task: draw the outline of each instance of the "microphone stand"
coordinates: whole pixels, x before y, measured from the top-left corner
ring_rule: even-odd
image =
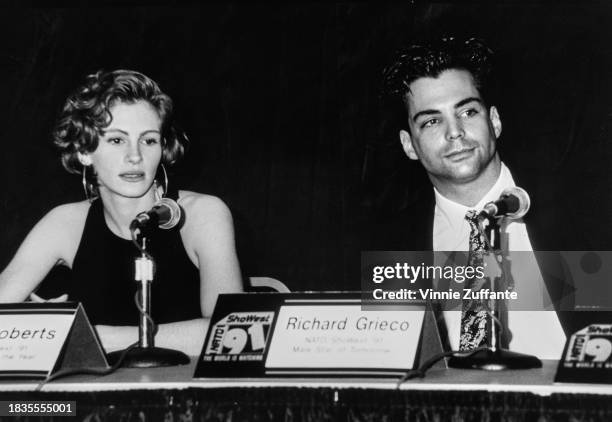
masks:
[[[448,366],[455,368],[493,370],[520,369],[541,368],[543,363],[538,358],[534,356],[511,351],[502,347],[501,336],[503,329],[500,318],[500,307],[497,299],[490,299],[487,303],[489,319],[490,333],[487,337],[487,344],[484,348],[466,356],[454,356],[449,359]],[[512,276],[509,270],[509,262],[507,254],[501,246],[501,230],[500,223],[503,218],[483,217],[487,219],[489,223],[484,234],[492,248],[487,252],[495,254],[496,258],[501,257],[501,262],[497,261],[501,268],[501,276],[491,277],[491,292],[495,292],[508,286]],[[482,230],[481,223],[478,227]]]
[[[132,239],[141,252],[141,256],[135,258],[135,280],[138,284],[136,296],[137,304],[140,313],[139,324],[139,338],[138,345],[132,348],[113,352],[108,354],[108,360],[112,364],[118,361],[125,352],[121,367],[127,367],[146,368],[153,367],[183,365],[190,362],[189,357],[182,352],[165,348],[155,347],[154,341],[155,333],[155,325],[150,315],[151,309],[151,284],[153,280],[155,267],[153,258],[146,250],[146,237],[140,236],[142,244],[138,244],[138,240],[132,229]]]

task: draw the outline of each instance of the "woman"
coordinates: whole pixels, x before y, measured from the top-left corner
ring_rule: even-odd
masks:
[[[178,191],[168,184],[165,166],[172,166],[183,155],[185,138],[172,125],[172,100],[148,77],[135,71],[117,70],[89,75],[83,85],[67,99],[54,133],[55,143],[61,151],[63,165],[69,172],[81,174],[87,200],[58,206],[42,218],[30,232],[7,267],[0,275],[0,302],[16,302],[25,300],[54,266],[63,265],[72,269],[72,277],[62,288],[70,301],[81,301],[108,351],[124,347],[137,340],[138,312],[134,303],[133,259],[140,253],[131,241],[130,223],[139,212],[150,210],[163,195],[175,199],[184,211],[182,225],[170,231],[155,230],[148,240],[147,249],[155,259],[156,271],[152,287],[152,317],[160,326],[155,343],[162,347],[178,348],[192,354],[199,354],[206,328],[204,317],[210,317],[219,293],[242,291],[242,284],[235,250],[232,217],[226,205],[217,197],[186,191]]]

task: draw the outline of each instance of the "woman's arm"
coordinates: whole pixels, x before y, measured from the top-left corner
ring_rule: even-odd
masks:
[[[191,193],[186,193],[181,204],[184,208],[186,216],[185,225],[180,231],[187,251],[195,255],[200,273],[200,300],[203,317],[210,317],[220,293],[235,293],[243,291],[242,279],[235,247],[233,222],[231,214],[227,206],[220,199],[213,196]]]
[[[178,350],[182,351],[188,355],[193,356],[198,356],[202,349],[209,322],[209,318],[202,318],[192,320],[163,324],[159,325],[159,329],[155,339],[155,346]],[[128,326],[118,326],[98,325],[95,327],[106,352],[110,352],[123,349],[135,342],[138,342],[138,327]]]
[[[12,260],[0,275],[0,302],[23,302],[49,272],[53,266],[63,262],[70,265],[78,245],[88,207],[87,203],[76,203],[63,205],[55,208],[43,217],[33,228],[22,243]]]

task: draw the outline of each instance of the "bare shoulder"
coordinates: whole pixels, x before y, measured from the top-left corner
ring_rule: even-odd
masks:
[[[81,237],[90,204],[86,202],[71,203],[58,206],[49,211],[30,231],[22,243],[15,257],[11,263],[14,272],[18,273],[28,266],[33,265],[39,273],[33,279],[39,282],[53,265],[60,262],[65,263],[70,266]]]
[[[64,230],[72,228],[75,229],[82,229],[90,207],[90,203],[87,201],[81,201],[79,202],[69,203],[57,206],[48,212],[41,221],[53,226],[58,225]]]
[[[185,248],[191,260],[203,271],[211,271],[211,268],[217,268],[221,265],[228,265],[236,260],[234,248],[234,230],[232,216],[228,207],[220,198],[210,195],[187,191],[179,191],[179,203],[184,211],[184,224],[181,230],[181,234]],[[202,279],[208,279],[211,275],[202,276]]]
[[[215,221],[231,219],[231,214],[229,209],[225,203],[219,198],[215,196],[189,191],[180,191],[179,196],[179,203],[185,211],[186,217],[185,223],[196,223],[213,220]]]
[[[62,260],[67,262],[70,266],[82,235],[89,209],[91,204],[87,201],[81,201],[79,202],[69,203],[57,206],[47,213],[39,223],[40,231],[41,235],[53,240],[56,249],[60,252]]]

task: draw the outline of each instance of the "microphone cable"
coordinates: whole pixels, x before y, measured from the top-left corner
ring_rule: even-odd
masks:
[[[154,321],[150,315],[150,314],[146,313],[143,307],[142,308],[142,303],[140,302],[138,292],[136,292],[134,296],[134,301],[139,312],[142,316],[143,316],[150,322],[154,338],[158,331],[158,326]]]
[[[153,256],[146,251],[146,238],[143,238],[143,244],[141,245],[138,241],[135,228],[130,230],[131,234],[132,242],[137,248],[141,252],[142,256],[149,260],[154,267],[154,263]],[[134,301],[137,308],[141,316],[144,316],[150,323],[153,330],[153,337],[157,334],[158,329],[157,325],[149,314],[144,310],[143,305],[139,299],[137,290],[134,296]]]

